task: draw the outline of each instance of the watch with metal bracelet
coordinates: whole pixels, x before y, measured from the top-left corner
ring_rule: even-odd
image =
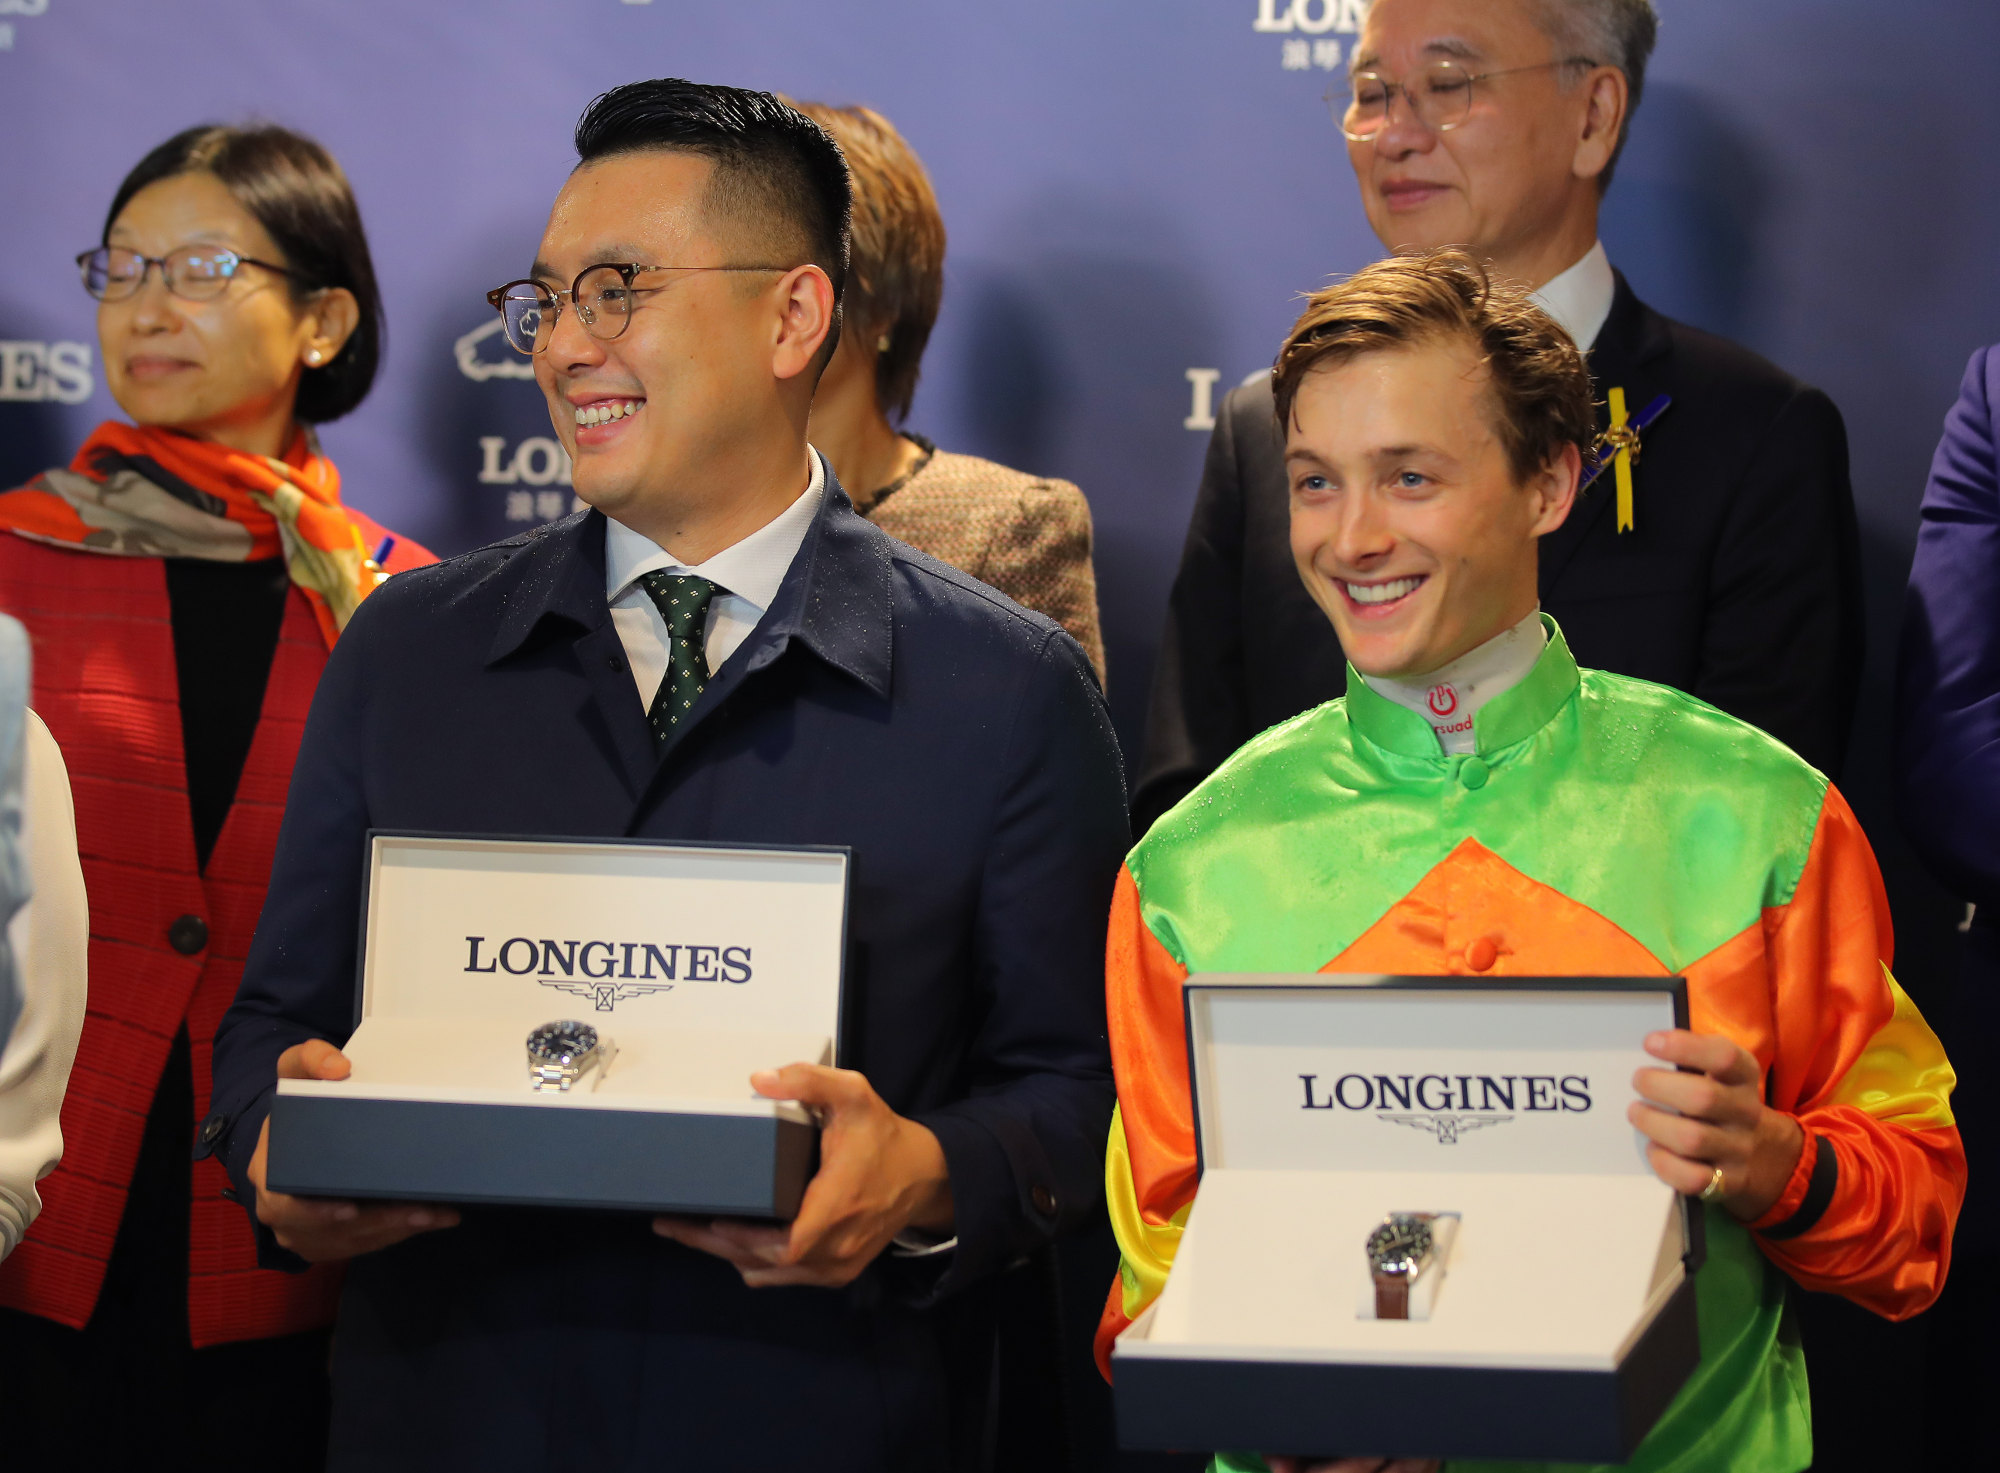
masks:
[[[1377,1319],[1408,1320],[1411,1287],[1434,1264],[1436,1245],[1433,1224],[1437,1214],[1400,1212],[1392,1213],[1371,1231],[1365,1247],[1375,1290]]]
[[[528,1035],[526,1046],[530,1083],[536,1090],[557,1089],[567,1092],[584,1072],[594,1066],[602,1068],[608,1049],[608,1041],[602,1040],[594,1027],[576,1020],[559,1020],[542,1025]]]

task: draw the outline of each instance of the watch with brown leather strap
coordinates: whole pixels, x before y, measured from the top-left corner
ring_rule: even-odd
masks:
[[[1376,1319],[1408,1320],[1412,1285],[1433,1265],[1436,1252],[1433,1213],[1398,1212],[1389,1214],[1370,1234],[1365,1247],[1375,1290]]]

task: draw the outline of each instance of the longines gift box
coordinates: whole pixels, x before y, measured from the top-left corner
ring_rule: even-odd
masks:
[[[1654,1176],[1626,1112],[1648,1031],[1686,1025],[1685,987],[1679,978],[1467,980],[1370,976],[1191,976],[1184,993],[1201,1180],[1165,1291],[1115,1344],[1113,1362],[1119,1437],[1130,1448],[1622,1462],[1656,1421],[1699,1359],[1693,1277],[1701,1256],[1700,1213]],[[1435,1253],[1405,1292],[1407,1318],[1378,1318],[1370,1234],[1393,1214],[1430,1214]]]
[[[847,851],[371,833],[355,1030],[345,1046],[353,1071],[345,1081],[280,1081],[271,1114],[267,1174],[274,1190],[316,1196],[667,1211],[782,1219],[792,1216],[817,1161],[817,1126],[803,1106],[758,1097],[748,1082],[754,1070],[838,1060],[848,871]],[[539,1025],[574,1019],[599,1033],[599,1060],[565,1089],[532,1083],[526,1039]]]

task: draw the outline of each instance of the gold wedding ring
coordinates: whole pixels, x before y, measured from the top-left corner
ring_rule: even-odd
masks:
[[[1711,1178],[1699,1194],[1698,1200],[1707,1203],[1721,1196],[1724,1189],[1724,1174],[1721,1166],[1717,1165],[1712,1168]]]

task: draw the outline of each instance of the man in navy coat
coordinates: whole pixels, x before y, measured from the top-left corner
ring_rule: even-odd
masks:
[[[334,1468],[933,1469],[979,1461],[982,1407],[947,1384],[992,1338],[981,1282],[1095,1212],[1111,1101],[1099,960],[1111,886],[1127,838],[1121,766],[1100,692],[1081,650],[1056,626],[862,521],[804,436],[813,387],[836,342],[849,193],[840,153],[816,126],[767,95],[665,80],[619,88],[594,102],[576,131],[580,163],[558,195],[532,276],[494,292],[514,345],[531,354],[588,512],[388,583],[364,603],[331,657],[305,733],[265,908],[240,994],[216,1037],[214,1106],[200,1139],[228,1165],[273,1265],[351,1258],[334,1361]],[[820,1168],[791,1226],[310,1200],[263,1190],[266,1113],[276,1078],[346,1075],[365,832],[370,828],[849,846],[848,1068],[795,1065],[754,1079],[763,1094],[809,1103],[824,1119]]]

